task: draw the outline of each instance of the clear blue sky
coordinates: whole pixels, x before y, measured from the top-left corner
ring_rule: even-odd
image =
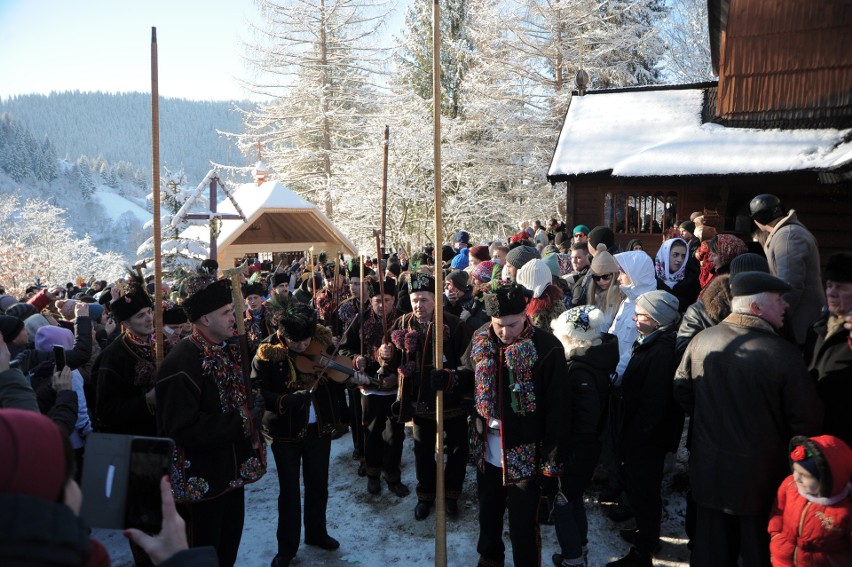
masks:
[[[241,42],[251,39],[249,22],[258,20],[258,12],[252,0],[0,0],[0,99],[11,95],[70,90],[115,92],[132,91],[151,92],[151,27],[157,27],[158,49],[158,82],[160,95],[201,100],[220,99],[239,99],[248,97],[233,77],[248,78],[241,57],[244,52]],[[402,17],[400,9],[390,28],[398,27]],[[399,5],[407,4],[409,0],[400,0]]]

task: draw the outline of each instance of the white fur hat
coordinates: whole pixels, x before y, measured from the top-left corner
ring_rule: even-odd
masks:
[[[551,326],[555,335],[560,338],[565,337],[580,341],[591,341],[600,336],[598,329],[603,323],[605,319],[604,313],[600,310],[593,306],[587,305],[572,308],[560,314],[558,318],[551,322]]]

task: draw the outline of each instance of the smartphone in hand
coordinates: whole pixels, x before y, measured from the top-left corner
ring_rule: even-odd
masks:
[[[61,372],[63,368],[67,366],[66,362],[65,353],[65,349],[60,345],[54,345],[53,348],[55,367],[56,372]]]

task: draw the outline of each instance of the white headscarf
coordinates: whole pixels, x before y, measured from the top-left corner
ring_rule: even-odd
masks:
[[[669,269],[670,254],[672,246],[676,244],[680,244],[688,249],[688,245],[685,240],[678,238],[672,238],[663,242],[656,255],[654,264],[655,268],[656,277],[663,282],[670,288],[674,287],[677,283],[684,279],[688,258],[685,259],[678,271],[672,274]]]

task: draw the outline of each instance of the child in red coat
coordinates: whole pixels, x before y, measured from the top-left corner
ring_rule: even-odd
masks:
[[[769,523],[771,563],[774,567],[789,566],[852,566],[852,466],[852,451],[841,439],[828,435],[811,438],[796,435],[790,443],[792,475],[786,478],[780,485]]]

